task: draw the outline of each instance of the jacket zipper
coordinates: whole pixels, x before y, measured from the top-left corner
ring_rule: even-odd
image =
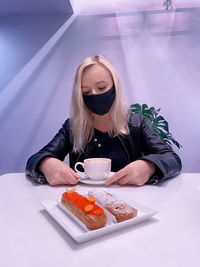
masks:
[[[131,163],[130,159],[129,154],[125,146],[125,145],[121,139],[120,136],[117,136],[120,141],[122,145],[125,150],[126,154],[127,154],[129,163]]]

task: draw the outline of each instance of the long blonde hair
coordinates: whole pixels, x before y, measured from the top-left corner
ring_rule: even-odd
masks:
[[[81,80],[83,71],[89,66],[96,64],[102,64],[110,72],[112,77],[116,92],[116,96],[110,111],[111,113],[111,127],[107,134],[113,137],[121,134],[125,135],[129,133],[129,130],[127,120],[127,108],[123,98],[122,91],[121,83],[118,74],[113,66],[104,56],[100,55],[90,56],[84,59],[79,66],[76,71],[74,80],[72,96],[70,122],[71,136],[73,144],[73,152],[82,152],[87,144],[92,138],[94,134],[93,119],[92,112],[84,105],[81,89]]]

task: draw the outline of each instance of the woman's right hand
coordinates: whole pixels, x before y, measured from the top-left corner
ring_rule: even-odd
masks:
[[[78,183],[78,179],[81,177],[78,174],[65,163],[64,162],[52,157],[46,157],[41,161],[39,169],[43,173],[49,184],[53,186],[54,185],[73,184],[73,185]]]

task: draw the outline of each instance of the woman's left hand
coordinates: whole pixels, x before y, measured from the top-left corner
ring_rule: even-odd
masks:
[[[109,185],[116,181],[121,185],[125,185],[130,184],[138,186],[141,186],[145,184],[148,180],[155,172],[155,165],[151,161],[145,160],[137,160],[129,164],[119,171],[117,172],[109,178],[105,180],[105,185]]]

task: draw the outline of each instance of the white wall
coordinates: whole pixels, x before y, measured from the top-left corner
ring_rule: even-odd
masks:
[[[94,38],[96,30],[91,21],[86,17],[75,20],[71,26],[53,49],[49,53],[33,72],[26,72],[26,69],[35,64],[33,59],[29,64],[18,76],[14,82],[0,93],[0,119],[1,123],[0,142],[1,152],[3,156],[0,163],[0,168],[1,172],[16,171],[24,171],[24,166],[28,156],[34,152],[47,142],[55,133],[62,123],[68,116],[71,91],[73,76],[75,69],[81,58],[91,53],[91,49],[95,47]],[[80,31],[81,27],[88,30]]]
[[[24,15],[0,16],[0,82],[0,91],[4,89],[8,84],[16,75],[31,59],[42,47],[56,32],[72,14],[35,14],[33,15]]]
[[[30,14],[28,15],[35,14],[49,14],[68,13],[72,13],[72,10],[73,11],[71,6],[70,1],[66,0],[18,0],[0,0],[0,16],[11,15],[19,15]]]
[[[199,70],[200,62],[199,58],[200,49],[198,45],[199,41],[199,9],[188,12],[177,12],[171,16],[153,15],[149,14],[141,17],[134,15],[122,17],[90,16],[80,16],[75,19],[58,42],[32,73],[21,74],[15,84],[22,86],[15,87],[15,94],[12,93],[14,83],[0,94],[0,118],[1,124],[0,141],[1,153],[0,172],[23,171],[27,158],[48,142],[53,136],[69,114],[69,107],[74,73],[81,60],[89,55],[103,54],[115,65],[120,74],[127,99],[129,104],[139,102],[162,108],[161,112],[170,123],[170,129],[175,138],[182,144],[183,148],[178,152],[183,162],[183,172],[200,172],[199,162],[200,158],[198,150],[200,132],[198,103],[200,98],[199,87]]]
[[[181,150],[175,149],[183,160],[183,172],[200,172],[200,155],[199,151],[200,143],[200,125],[199,121],[200,115],[199,103],[200,97],[200,71],[200,46],[198,45],[200,41],[200,30],[199,26],[200,20],[200,9],[188,11],[186,9],[181,12],[166,14],[160,14],[149,15],[144,18],[144,23],[140,29],[142,33],[135,31],[135,37],[131,38],[122,38],[122,45],[124,53],[124,59],[126,63],[129,80],[128,94],[131,102],[147,103],[158,108],[161,107],[161,112],[168,121],[170,126],[170,130],[173,135],[182,145]],[[132,29],[123,28],[125,22],[120,24],[120,19],[118,19],[120,26],[121,34],[126,30],[125,34],[129,35]],[[141,22],[133,20],[132,28],[141,27]]]

